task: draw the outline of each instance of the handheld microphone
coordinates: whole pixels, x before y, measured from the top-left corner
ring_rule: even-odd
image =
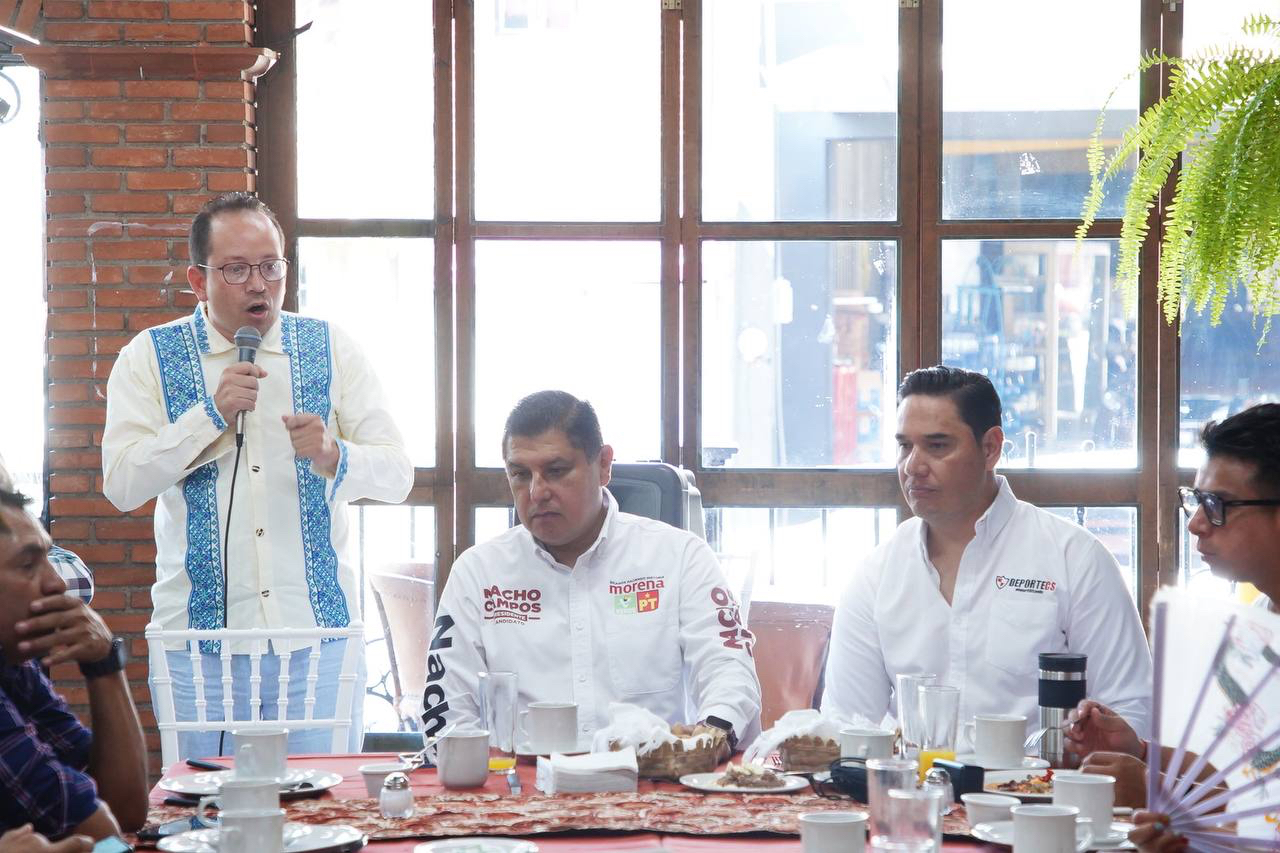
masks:
[[[262,341],[261,335],[257,329],[251,326],[244,326],[237,330],[234,337],[234,342],[238,349],[238,355],[237,362],[245,362],[254,363],[256,358],[256,352]],[[245,411],[241,409],[236,416],[236,446],[240,447],[243,443]]]

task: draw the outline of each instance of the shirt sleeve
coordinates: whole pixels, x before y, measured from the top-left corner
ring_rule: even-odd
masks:
[[[331,501],[349,502],[357,499],[369,498],[389,503],[399,503],[408,495],[413,483],[413,467],[406,452],[403,438],[392,418],[377,374],[358,346],[342,331],[331,325],[336,368],[341,386],[341,401],[336,412],[336,429],[340,455],[336,470],[330,480],[329,497]]]
[[[1067,629],[1067,643],[1071,651],[1088,655],[1088,686],[1090,697],[1106,705],[1126,719],[1140,737],[1148,737],[1152,672],[1151,656],[1135,605],[1126,587],[1119,567],[1111,553],[1095,537],[1078,538],[1068,549],[1066,565],[1084,567],[1071,589],[1071,612]]]
[[[150,336],[144,331],[121,351],[108,379],[107,410],[102,444],[104,495],[121,511],[132,511],[180,481],[199,466],[232,447],[229,440],[217,448],[210,447],[222,436],[230,434],[211,397],[193,406],[171,423],[168,418]]]
[[[80,598],[86,604],[90,604],[94,594],[93,571],[74,553],[55,545],[50,549],[48,557],[55,570],[67,585],[67,594]]]
[[[892,686],[886,667],[875,616],[875,607],[878,590],[879,570],[885,558],[883,551],[877,550],[857,571],[842,595],[834,614],[831,640],[824,680],[825,686],[821,709],[824,714],[850,720],[856,715],[878,723],[888,713]]]
[[[94,813],[99,807],[95,782],[84,771],[88,761],[91,736],[53,691],[50,684],[34,664],[27,664],[15,672],[11,670],[0,685],[0,827],[15,827],[30,822],[37,831],[54,838],[64,836]]]
[[[684,664],[689,673],[690,695],[702,718],[715,716],[730,722],[740,738],[761,713],[761,691],[752,655],[754,637],[742,623],[738,601],[731,592],[714,554],[703,541],[690,537],[681,569],[679,613],[680,635]]]
[[[469,556],[465,553],[455,562],[436,611],[436,619],[429,644],[426,680],[423,702],[424,736],[434,735],[449,723],[468,725],[480,723],[478,673],[487,669],[480,629],[482,617],[474,585],[468,575]]]

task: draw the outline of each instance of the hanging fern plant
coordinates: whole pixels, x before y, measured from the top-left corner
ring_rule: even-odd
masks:
[[[1148,216],[1180,154],[1188,154],[1177,179],[1171,204],[1166,208],[1164,234],[1160,251],[1159,299],[1166,321],[1173,324],[1187,305],[1209,313],[1216,326],[1230,297],[1244,285],[1256,318],[1263,318],[1263,337],[1280,307],[1280,58],[1271,49],[1235,47],[1191,57],[1170,57],[1156,52],[1144,58],[1136,74],[1161,64],[1169,68],[1168,95],[1145,111],[1108,159],[1100,142],[1104,119],[1100,116],[1087,151],[1091,182],[1076,237],[1083,240],[1101,207],[1104,187],[1136,153],[1140,155],[1124,205],[1117,280],[1132,300],[1137,288],[1140,252],[1148,232]],[[1259,14],[1243,23],[1246,36],[1280,38],[1280,21]]]

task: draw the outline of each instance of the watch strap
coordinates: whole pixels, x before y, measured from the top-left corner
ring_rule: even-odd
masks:
[[[123,670],[127,661],[127,655],[124,638],[114,637],[111,643],[111,649],[105,657],[97,661],[79,664],[80,671],[86,679],[90,679],[110,675]]]

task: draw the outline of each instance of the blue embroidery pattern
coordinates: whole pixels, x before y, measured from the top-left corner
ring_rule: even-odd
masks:
[[[181,484],[187,511],[187,544],[185,564],[191,588],[188,604],[188,625],[194,629],[211,629],[223,625],[221,558],[216,484],[218,473],[217,462],[209,462],[187,476]],[[168,418],[172,423],[194,406],[202,404],[207,413],[213,402],[207,397],[197,341],[192,324],[184,322],[150,329],[150,333],[159,366]],[[201,642],[201,651],[216,654],[218,642]],[[226,424],[213,408],[214,422],[224,429]]]
[[[324,478],[311,472],[309,459],[295,458],[305,573],[309,596],[316,624],[322,627],[343,627],[349,624],[349,613],[346,599],[338,580],[338,565],[336,553],[332,545],[330,508],[326,500]],[[282,346],[289,358],[294,412],[316,414],[327,422],[331,407],[332,357],[328,326],[322,321],[281,313]]]
[[[348,449],[346,443],[340,440],[336,440],[339,449],[340,457],[339,462],[336,469],[334,481],[329,494],[329,501],[335,501],[338,489],[346,476],[348,465]]]

